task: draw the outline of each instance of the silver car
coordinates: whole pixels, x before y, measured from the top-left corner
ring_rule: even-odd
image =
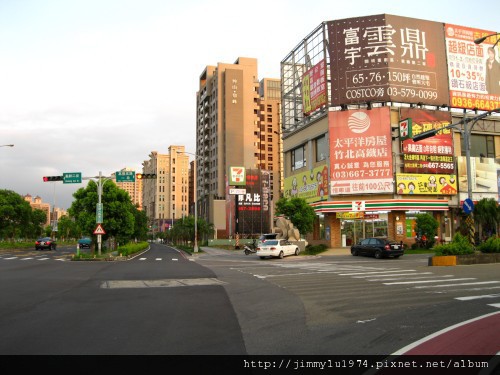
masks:
[[[300,251],[299,247],[291,243],[287,240],[283,239],[269,239],[264,242],[259,244],[256,250],[256,255],[263,259],[267,257],[276,257],[281,259],[289,255],[299,255]]]

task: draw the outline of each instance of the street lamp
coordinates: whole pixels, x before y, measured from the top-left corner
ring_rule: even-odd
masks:
[[[456,128],[463,124],[463,128],[458,128],[460,132],[464,138],[464,142],[466,150],[466,158],[467,180],[467,193],[468,197],[472,202],[472,180],[471,173],[470,150],[470,140],[471,132],[473,128],[477,121],[491,114],[496,112],[500,112],[500,107],[492,110],[487,111],[479,115],[469,118],[466,117],[465,112],[463,119],[455,124],[451,124],[437,129],[433,129],[421,133],[412,138],[413,142],[417,142],[422,140],[436,135],[439,131],[450,128]],[[471,222],[470,224],[473,228],[473,224],[472,211],[471,213]],[[472,238],[470,242],[473,242]]]
[[[193,175],[193,186],[194,190],[193,194],[194,206],[194,245],[193,250],[194,252],[198,252],[198,244],[197,239],[198,235],[197,220],[197,169],[197,163],[196,161],[198,157],[202,158],[195,153],[191,153],[186,151],[181,151],[177,150],[177,154],[184,153],[189,154],[194,156],[194,162],[193,166],[194,170]]]
[[[500,33],[492,33],[494,34],[487,35],[480,38],[475,39],[474,42],[476,44],[480,44],[486,40],[488,38],[494,36],[500,35]],[[498,42],[500,41],[500,37],[499,39],[497,39],[495,43],[492,47],[495,47]]]

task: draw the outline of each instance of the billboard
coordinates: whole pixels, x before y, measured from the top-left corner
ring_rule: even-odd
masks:
[[[499,191],[498,186],[500,181],[497,180],[497,175],[500,168],[500,163],[498,163],[498,159],[483,157],[470,157],[471,177],[471,193],[492,193],[487,195],[482,194],[483,197],[495,198]],[[460,156],[457,158],[458,170],[459,188],[460,192],[468,192],[467,166],[467,161],[466,157]]]
[[[335,111],[329,112],[330,156],[330,195],[347,194],[388,193],[394,192],[393,181],[393,168],[391,128],[389,107],[383,107],[370,110],[357,110]]]
[[[317,64],[305,73],[302,78],[303,113],[307,115],[322,106],[327,104],[327,93],[326,70],[326,61],[323,59]]]
[[[485,110],[492,110],[500,106],[500,64],[498,56],[498,44],[493,49],[493,46],[500,37],[496,36],[488,38],[482,43],[478,45],[474,44],[475,39],[495,33],[494,31],[488,31],[449,24],[445,24],[446,48],[448,60],[448,73],[450,94],[450,102],[452,107]]]
[[[429,130],[442,128],[450,124],[452,120],[451,113],[446,111],[414,109],[412,108],[400,108],[401,117],[411,119],[411,127],[409,127],[407,137],[401,137],[405,173],[424,173],[455,174],[453,135],[451,129],[444,129],[434,136],[415,142],[411,138],[421,133]]]
[[[328,198],[328,179],[329,177],[328,168],[326,165],[317,167],[312,170],[296,174],[286,178],[284,182],[284,197],[286,198],[297,197],[305,199],[308,203],[324,200]]]
[[[332,95],[331,102],[332,106],[371,102],[399,102],[435,105],[449,104],[449,98],[446,63],[444,28],[442,23],[385,14],[332,21],[328,22],[328,50],[330,57]]]
[[[403,195],[404,194],[446,195],[453,195],[457,194],[457,180],[455,175],[431,174],[416,174],[396,173],[396,184],[397,194]]]

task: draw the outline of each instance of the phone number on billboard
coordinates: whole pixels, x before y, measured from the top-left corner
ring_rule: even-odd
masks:
[[[424,100],[433,100],[437,99],[438,95],[437,91],[409,88],[405,88],[387,87],[387,95],[391,97],[397,97],[414,99],[418,98]],[[382,98],[386,96],[384,87],[379,87],[377,88],[372,88],[352,89],[346,91],[346,98],[349,99],[378,98]]]
[[[387,177],[392,175],[390,169],[374,169],[372,170],[361,170],[341,171],[337,171],[332,174],[332,178],[338,179],[341,178],[352,178],[375,177]]]
[[[500,106],[500,102],[495,100],[484,100],[456,97],[452,97],[452,107],[463,108],[477,108],[483,110],[492,110],[497,108]]]

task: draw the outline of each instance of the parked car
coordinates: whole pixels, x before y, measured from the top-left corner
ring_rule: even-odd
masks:
[[[398,258],[404,254],[404,248],[402,242],[397,242],[393,240],[385,238],[377,238],[371,237],[362,240],[355,244],[351,246],[351,254],[354,256],[362,255],[373,256],[378,259],[391,257]]]
[[[259,244],[256,250],[256,255],[263,259],[267,257],[275,257],[282,258],[289,255],[299,255],[300,250],[298,246],[291,243],[287,240],[283,239],[269,239],[264,242]]]
[[[57,247],[56,241],[49,237],[44,237],[37,239],[35,243],[35,249],[38,250],[48,249],[49,250],[56,250],[56,245]]]
[[[86,248],[90,249],[92,243],[92,239],[89,237],[83,237],[78,240],[79,249],[80,248]]]

